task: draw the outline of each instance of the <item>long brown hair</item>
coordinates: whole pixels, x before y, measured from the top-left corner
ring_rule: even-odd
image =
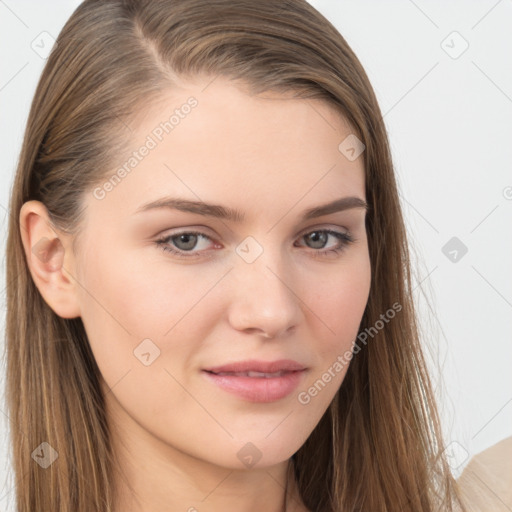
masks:
[[[457,501],[457,488],[444,457],[440,424],[422,350],[412,294],[408,246],[384,121],[365,71],[339,31],[305,0],[86,0],[77,8],[63,28],[45,66],[31,106],[11,196],[7,256],[7,317],[6,322],[7,392],[18,512],[103,512],[113,510],[116,500],[112,480],[114,457],[97,367],[80,318],[62,319],[45,303],[30,275],[20,235],[19,214],[24,201],[39,200],[47,207],[53,225],[78,237],[84,214],[82,200],[116,163],[114,155],[128,144],[125,122],[174,85],[174,78],[200,74],[228,77],[249,85],[252,92],[294,92],[298,98],[322,99],[344,116],[363,145],[367,201],[370,207],[366,219],[372,274],[370,294],[359,331],[376,332],[367,343],[360,343],[338,393],[310,437],[293,457],[293,470],[304,504],[313,512],[385,511],[424,512],[453,509]],[[29,455],[45,441],[58,453],[58,462],[43,470]],[[393,304],[401,305],[400,311],[382,329],[374,327]]]

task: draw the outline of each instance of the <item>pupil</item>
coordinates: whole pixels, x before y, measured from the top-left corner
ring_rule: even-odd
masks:
[[[327,233],[323,232],[312,232],[309,236],[313,241],[314,243],[320,241],[320,245],[314,247],[317,248],[322,248],[325,243],[326,243]]]
[[[190,234],[183,234],[178,236],[178,242],[180,242],[180,244],[183,240],[185,243],[185,247],[178,247],[183,250],[191,249],[195,246],[196,240],[196,235]],[[188,239],[188,244],[187,242]]]

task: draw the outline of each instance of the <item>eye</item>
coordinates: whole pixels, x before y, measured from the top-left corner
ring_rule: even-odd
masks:
[[[320,229],[305,233],[299,238],[302,239],[308,240],[313,243],[313,248],[317,249],[319,248],[322,250],[317,250],[313,252],[314,257],[322,257],[330,254],[335,255],[340,253],[350,244],[356,241],[353,236],[348,233],[344,233],[329,229]],[[333,247],[325,249],[324,247],[329,237],[333,237],[337,240],[337,244]]]
[[[195,251],[192,255],[186,253],[192,252],[191,249],[195,248],[199,239],[210,240],[212,239],[203,233],[192,231],[185,231],[183,232],[166,236],[156,241],[156,244],[163,250],[171,253],[180,258],[193,258],[198,255],[194,254],[199,251]],[[177,249],[172,247],[169,243],[171,240],[173,244],[178,245]]]
[[[350,243],[357,241],[348,233],[344,233],[329,229],[320,229],[304,233],[298,238],[308,240],[313,246],[313,257],[322,257],[331,254],[335,255],[341,253]],[[163,250],[172,254],[179,258],[194,258],[201,257],[201,250],[193,251],[201,240],[205,241],[209,240],[213,242],[209,236],[203,233],[195,231],[185,231],[165,236],[155,241],[156,245]],[[336,239],[337,243],[334,247],[324,248],[330,237]]]

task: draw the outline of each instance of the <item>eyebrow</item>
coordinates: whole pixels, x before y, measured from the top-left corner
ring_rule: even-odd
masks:
[[[136,210],[135,214],[157,209],[172,209],[226,220],[239,223],[244,221],[245,217],[241,211],[220,205],[178,198],[165,197],[143,205]],[[368,210],[368,205],[363,199],[353,196],[349,196],[335,200],[331,202],[308,209],[303,212],[302,221],[345,210],[357,208]]]

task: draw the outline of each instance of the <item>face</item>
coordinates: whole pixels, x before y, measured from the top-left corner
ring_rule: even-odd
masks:
[[[349,201],[348,208],[307,216],[308,211],[349,196],[365,201],[363,157],[348,159],[337,147],[353,132],[340,116],[321,100],[298,100],[278,93],[253,96],[224,79],[185,82],[131,126],[132,147],[100,186],[85,197],[86,220],[74,271],[80,286],[76,288],[77,301],[95,359],[101,371],[109,412],[119,429],[134,437],[146,439],[161,455],[182,453],[224,467],[269,466],[286,460],[298,450],[322,417],[346,375],[350,353],[368,298],[371,278],[364,209]],[[159,201],[160,207],[145,206]]]

